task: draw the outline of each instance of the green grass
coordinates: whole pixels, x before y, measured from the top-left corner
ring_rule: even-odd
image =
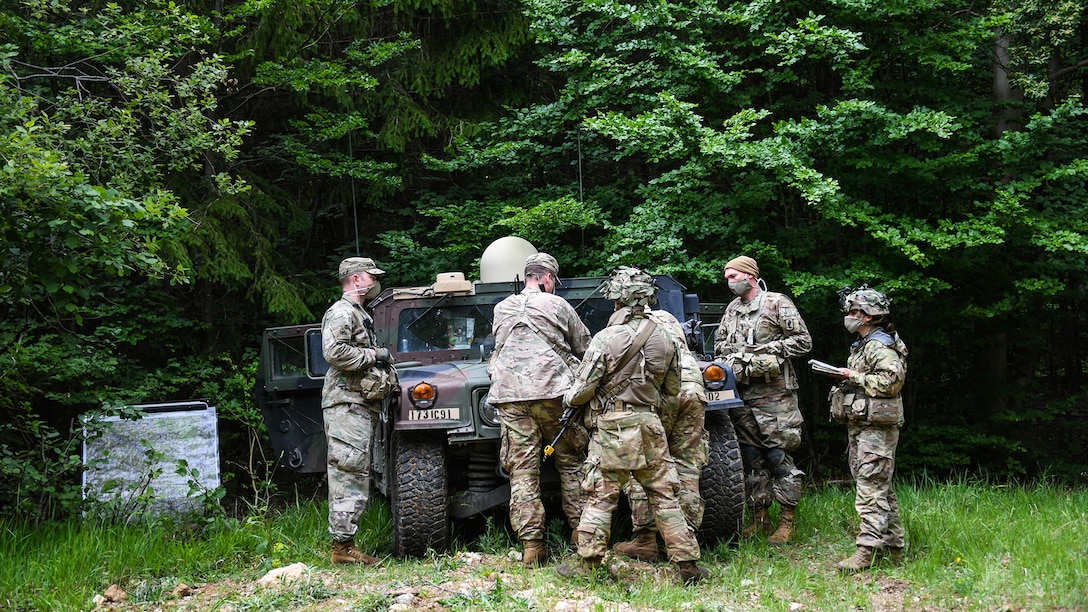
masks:
[[[203,586],[226,580],[239,586],[220,593],[205,607],[241,610],[386,610],[402,592],[417,592],[449,610],[503,610],[552,609],[558,601],[593,598],[590,607],[608,608],[613,601],[639,608],[709,610],[823,610],[1088,610],[1088,492],[1045,483],[1028,486],[1000,486],[966,480],[949,483],[900,484],[897,488],[908,536],[906,563],[895,568],[886,565],[857,576],[839,576],[833,563],[852,551],[856,519],[851,488],[821,488],[807,492],[799,508],[794,542],[783,548],[770,547],[761,539],[705,550],[703,562],[713,573],[710,580],[689,589],[675,585],[670,564],[620,564],[618,580],[562,579],[553,567],[527,571],[509,557],[517,542],[500,519],[490,521],[480,536],[455,538],[455,553],[411,560],[389,559],[382,568],[333,567],[328,560],[329,544],[324,504],[301,502],[283,512],[237,521],[222,520],[196,532],[169,526],[125,527],[73,521],[34,528],[0,518],[0,610],[85,610],[93,608],[93,597],[115,582],[129,592],[128,610],[183,609],[171,593],[180,584]],[[388,556],[391,522],[388,506],[379,499],[366,514],[356,543],[373,555]],[[269,569],[300,561],[313,568],[310,575],[286,588],[254,589],[248,586]],[[563,533],[557,520],[549,526],[548,546],[554,557],[563,557]],[[465,551],[496,555],[479,562]]]

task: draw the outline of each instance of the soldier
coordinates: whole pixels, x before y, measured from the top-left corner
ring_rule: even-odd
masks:
[[[680,481],[679,502],[689,526],[697,533],[702,521],[704,505],[700,492],[700,475],[708,460],[708,435],[704,428],[706,406],[708,402],[700,368],[685,341],[686,336],[680,322],[666,310],[649,310],[647,316],[670,334],[681,364],[681,382],[679,396],[666,403],[661,413],[661,419]],[[635,478],[629,479],[624,489],[631,507],[635,538],[630,541],[615,544],[614,550],[627,556],[652,561],[660,557],[654,520],[645,491]],[[652,277],[646,274],[645,281],[652,284]]]
[[[397,387],[397,380],[389,349],[378,346],[373,331],[373,319],[363,307],[364,301],[377,297],[381,291],[379,277],[385,273],[369,258],[353,257],[342,260],[339,267],[339,277],[343,292],[341,298],[329,307],[322,320],[322,353],[329,366],[324,382],[321,405],[327,442],[327,470],[329,494],[329,529],[334,541],[331,557],[332,563],[361,563],[374,566],[382,561],[357,549],[353,543],[359,519],[367,506],[370,488],[371,446],[376,421],[384,399]]]
[[[803,418],[798,407],[796,374],[790,358],[809,353],[813,344],[806,325],[793,302],[786,295],[767,291],[755,260],[741,255],[725,265],[725,278],[736,298],[728,305],[715,335],[715,354],[734,369],[744,406],[731,412],[741,450],[745,473],[746,504],[752,516],[752,523],[742,531],[743,538],[762,532],[771,544],[785,544],[792,534],[804,473],[795,466],[791,453],[800,446]],[[781,505],[779,524],[772,530],[768,510],[775,499]]]
[[[633,476],[645,489],[658,531],[662,534],[670,560],[678,563],[681,582],[692,585],[710,574],[695,563],[700,557],[699,546],[676,497],[680,482],[668,449],[668,444],[659,414],[667,403],[674,401],[680,390],[680,365],[670,333],[647,317],[646,310],[657,290],[638,269],[620,267],[610,278],[605,296],[615,301],[617,310],[609,319],[609,326],[593,337],[577,375],[577,380],[564,397],[564,404],[577,407],[590,402],[584,418],[592,432],[583,487],[589,494],[577,531],[579,564],[563,564],[556,569],[560,575],[587,574],[602,566],[610,535],[611,519],[624,483]]]
[[[524,547],[523,564],[527,567],[543,565],[548,557],[543,542],[545,530],[545,511],[541,499],[540,472],[543,448],[560,430],[559,419],[563,411],[562,396],[574,381],[574,369],[588,346],[590,333],[572,306],[553,292],[560,283],[558,262],[550,254],[534,253],[525,262],[525,286],[522,293],[508,297],[495,306],[493,328],[496,344],[489,366],[491,381],[488,400],[499,411],[502,427],[501,458],[505,469],[510,475],[510,521]],[[572,531],[577,528],[584,497],[580,487],[585,438],[583,430],[581,445],[574,434],[560,440],[554,457],[560,480],[562,507]]]
[[[853,555],[838,563],[837,567],[846,573],[867,570],[880,556],[885,556],[894,564],[901,564],[904,545],[904,533],[896,495],[892,487],[896,449],[903,420],[902,388],[905,381],[907,348],[890,321],[890,300],[882,293],[863,285],[844,299],[844,327],[859,336],[851,346],[847,365],[836,378],[844,380],[831,392],[832,418],[847,425],[849,466],[856,483],[855,507],[860,517],[861,528],[856,540],[857,548]]]

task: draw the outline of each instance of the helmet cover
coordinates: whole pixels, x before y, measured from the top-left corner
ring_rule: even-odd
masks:
[[[843,304],[843,311],[848,312],[856,308],[865,314],[876,317],[890,314],[890,307],[891,299],[881,292],[870,288],[866,285],[863,285],[852,292],[845,297]]]
[[[605,297],[614,301],[618,301],[629,306],[647,306],[656,303],[657,287],[651,275],[637,268],[622,266],[613,271],[607,283],[605,290]]]

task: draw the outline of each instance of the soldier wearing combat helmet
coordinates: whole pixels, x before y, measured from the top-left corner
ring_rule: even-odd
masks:
[[[680,322],[666,310],[646,310],[647,317],[669,333],[680,361],[681,373],[680,391],[677,398],[665,401],[660,416],[680,482],[678,501],[689,525],[695,532],[700,528],[704,511],[704,503],[700,493],[700,475],[708,460],[708,435],[704,427],[706,406],[708,401],[701,370],[696,359],[687,346],[685,334]],[[615,544],[614,550],[627,556],[650,561],[660,558],[656,527],[646,492],[636,479],[631,478],[624,487],[631,508],[635,539]],[[654,285],[653,276],[641,271],[636,278],[648,285]],[[612,299],[619,299],[619,295],[611,295]]]
[[[670,333],[647,317],[647,308],[655,299],[656,289],[639,269],[621,268],[612,274],[605,295],[614,300],[617,308],[606,327],[593,338],[577,373],[576,381],[564,396],[564,403],[575,407],[589,404],[583,419],[592,432],[583,487],[589,494],[578,528],[578,564],[563,564],[556,569],[562,576],[585,574],[602,567],[610,534],[611,522],[624,482],[633,477],[645,488],[656,524],[671,560],[678,563],[681,582],[689,585],[710,575],[695,563],[700,557],[699,546],[676,497],[680,482],[669,453],[668,443],[659,415],[668,402],[674,401],[680,389],[680,364]]]
[[[792,533],[797,505],[801,496],[803,472],[795,466],[791,453],[800,446],[803,420],[797,401],[797,378],[791,359],[810,352],[812,341],[806,325],[794,303],[784,294],[767,291],[759,275],[758,265],[752,257],[740,256],[725,265],[725,278],[736,297],[727,307],[715,336],[715,355],[733,368],[744,406],[731,412],[740,445],[745,473],[745,498],[753,521],[742,533],[742,537],[750,537],[758,533],[769,534],[768,543],[782,544],[788,541]],[[777,528],[770,527],[769,508],[777,500],[782,510]]]
[[[544,546],[545,512],[541,499],[540,472],[543,447],[558,434],[563,407],[561,398],[574,381],[573,369],[589,344],[590,333],[571,305],[553,292],[560,283],[558,262],[548,253],[533,253],[525,261],[525,286],[521,293],[507,297],[495,307],[493,325],[496,347],[489,364],[491,383],[488,400],[498,411],[502,424],[501,458],[504,468],[510,475],[510,521],[524,547],[523,564],[531,568],[544,564],[548,555]],[[577,528],[584,497],[580,486],[585,452],[574,434],[561,439],[554,455],[556,468],[559,472],[562,507],[572,531]]]
[[[890,300],[882,293],[864,286],[849,294],[843,301],[844,327],[857,337],[851,346],[847,366],[835,377],[844,381],[831,391],[831,414],[834,419],[847,425],[849,466],[856,482],[855,507],[862,521],[854,554],[836,565],[841,571],[854,572],[867,569],[881,557],[887,557],[894,564],[901,563],[905,540],[897,498],[892,487],[896,449],[903,420],[902,388],[905,381],[907,348],[890,321]]]

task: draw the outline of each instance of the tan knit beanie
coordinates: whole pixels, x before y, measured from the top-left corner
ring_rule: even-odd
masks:
[[[750,274],[757,279],[759,278],[759,271],[757,263],[753,258],[746,256],[740,256],[730,260],[725,266],[726,271],[730,268],[746,274]]]

